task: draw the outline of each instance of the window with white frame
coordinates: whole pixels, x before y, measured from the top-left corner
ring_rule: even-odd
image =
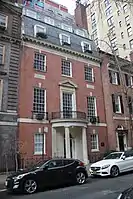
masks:
[[[110,6],[111,7],[107,8],[105,12],[107,17],[109,17],[112,13],[112,7]]]
[[[46,23],[54,26],[54,19],[50,18],[52,17],[45,16],[44,20],[45,22]]]
[[[60,41],[61,45],[65,44],[66,43],[70,45],[71,41],[70,40],[70,36],[69,36],[65,34],[60,34],[59,37],[60,37]]]
[[[70,61],[62,59],[62,63],[61,68],[62,75],[68,76],[72,77],[72,63]]]
[[[46,34],[46,27],[38,25],[35,25],[34,28],[34,35],[37,36],[37,33],[42,33]]]
[[[118,85],[118,77],[117,72],[111,71],[112,79],[112,84]]]
[[[0,45],[0,64],[3,64],[4,62],[5,47],[2,45]]]
[[[133,49],[133,39],[129,41],[130,49]]]
[[[114,16],[110,17],[107,21],[109,27],[114,25],[114,21],[113,17]]]
[[[115,50],[118,48],[117,45],[117,39],[115,38],[114,37],[111,41],[112,48]]]
[[[132,28],[130,26],[127,30],[127,31],[129,38],[132,34]]]
[[[122,31],[121,33],[121,37],[123,40],[124,36],[124,33]]]
[[[36,70],[43,71],[45,72],[46,70],[46,55],[42,53],[36,52],[35,51],[34,58],[34,67]]]
[[[0,26],[4,27],[5,29],[7,27],[7,23],[8,17],[7,16],[0,13]]]
[[[127,4],[123,6],[123,10],[125,14],[126,13],[128,12],[128,5]]]
[[[96,104],[96,97],[92,96],[88,96],[90,97],[87,97],[87,108],[88,112],[87,110],[88,114],[88,117],[95,117],[97,115]]]
[[[91,133],[91,151],[93,152],[94,151],[98,151],[99,150],[99,146],[98,135],[97,133],[93,133],[92,135]]]
[[[122,27],[122,23],[123,22],[119,21],[119,26]]]
[[[129,15],[125,17],[125,21],[127,26],[130,25],[130,19]]]
[[[108,7],[110,4],[110,0],[104,0],[105,7]]]
[[[93,68],[88,66],[84,66],[85,78],[85,80],[90,82],[94,82],[94,77]]]
[[[71,26],[66,24],[63,24],[61,25],[62,29],[63,29],[67,31],[72,32],[72,27]]]
[[[63,113],[63,118],[72,118],[73,112],[72,114],[73,108],[73,93],[67,92],[64,91],[62,94],[62,99]]]
[[[81,36],[84,37],[85,36],[85,32],[83,30],[77,29],[76,32],[76,34]]]
[[[44,113],[45,112],[46,100],[46,90],[42,88],[34,88],[34,95],[33,108],[33,112],[38,113]]]
[[[124,113],[124,109],[122,95],[112,94],[112,98],[113,112],[119,114]]]
[[[34,136],[34,154],[37,155],[45,154],[45,142],[46,142],[45,138],[45,134],[41,133],[36,133]]]
[[[91,16],[92,29],[95,29],[96,27],[96,19],[95,14],[94,12]]]
[[[82,50],[84,52],[88,52],[92,51],[91,44],[87,42],[83,42],[85,41],[81,42]]]
[[[27,9],[26,11],[26,15],[29,17],[36,19],[37,17],[37,12],[30,10]]]
[[[116,113],[121,113],[121,104],[120,97],[121,96],[117,95],[115,97],[115,107]]]

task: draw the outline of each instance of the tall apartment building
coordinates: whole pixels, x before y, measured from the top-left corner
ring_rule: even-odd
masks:
[[[19,63],[21,44],[21,19],[22,9],[9,1],[0,0],[0,5],[0,170],[2,170],[5,165],[12,167],[14,167],[15,147],[15,142],[17,135],[17,118],[18,112],[17,114],[18,106],[18,85],[19,67]]]
[[[117,1],[109,0],[103,0],[100,5],[100,7],[99,8],[98,1],[91,1],[88,5],[87,10],[86,8],[87,13],[88,29],[89,32],[96,44],[96,45],[100,47],[100,49],[106,52],[111,52],[109,44],[110,45],[111,44],[113,48],[117,53],[120,57],[129,59],[129,55],[130,53],[133,49],[133,19],[132,21],[133,15],[133,6],[126,3],[121,3],[119,0],[116,4],[115,2]],[[109,33],[111,42],[109,40],[107,34]]]
[[[77,27],[73,18],[70,14],[52,6],[51,6],[45,2],[44,7],[40,10],[35,4],[31,6],[26,5],[23,10],[23,24],[22,28],[23,36],[23,47],[20,71],[19,106],[19,141],[24,144],[20,148],[21,155],[25,160],[36,159],[44,157],[58,156],[56,157],[78,158],[87,163],[91,156],[96,153],[104,153],[107,149],[107,131],[103,93],[100,69],[100,59],[93,41],[89,39],[88,31]]]

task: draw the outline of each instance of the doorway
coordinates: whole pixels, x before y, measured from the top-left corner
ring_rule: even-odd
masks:
[[[71,134],[70,132],[70,158],[75,158],[75,140]],[[66,148],[65,137],[65,133],[64,135],[64,158],[66,158]]]
[[[119,149],[120,151],[124,151],[124,147],[125,149],[124,144],[124,135],[120,134],[118,134],[119,145]]]

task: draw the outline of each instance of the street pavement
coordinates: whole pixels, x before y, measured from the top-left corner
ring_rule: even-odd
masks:
[[[13,199],[45,199],[43,198],[50,199],[116,199],[120,192],[129,187],[133,185],[133,173],[128,173],[130,174],[125,174],[120,176],[116,178],[109,178],[111,177],[105,178],[89,178],[88,182],[85,184],[81,186],[73,186],[51,190],[46,191],[37,193],[32,195],[10,195],[5,193],[7,192],[0,192],[0,198]]]

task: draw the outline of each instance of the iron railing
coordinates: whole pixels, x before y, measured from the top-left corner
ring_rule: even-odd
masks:
[[[87,118],[86,117],[86,113],[78,111],[63,111],[61,112],[52,112],[51,119],[77,119],[86,120]]]
[[[43,120],[48,120],[48,112],[40,112],[32,111],[32,119]]]

